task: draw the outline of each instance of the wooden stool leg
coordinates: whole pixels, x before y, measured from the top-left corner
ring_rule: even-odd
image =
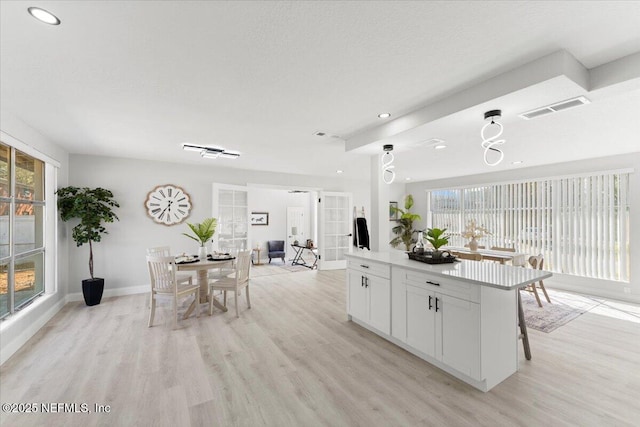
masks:
[[[531,354],[526,325],[522,303],[521,299],[520,290],[518,290],[517,300],[518,302],[518,313],[519,323],[524,350],[526,359],[531,361]]]

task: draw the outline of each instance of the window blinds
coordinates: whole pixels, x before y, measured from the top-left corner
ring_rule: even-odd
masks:
[[[545,269],[555,272],[602,279],[629,281],[629,173],[612,172],[584,176],[528,181],[431,191],[428,195],[432,227],[447,228],[452,235],[451,244],[462,246],[468,242],[459,235],[471,219],[488,229],[492,234],[481,239],[480,245],[487,246],[514,247],[517,251],[533,254],[543,253],[545,260]]]

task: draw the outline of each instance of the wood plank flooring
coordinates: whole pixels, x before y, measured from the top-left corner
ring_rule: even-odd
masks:
[[[258,276],[251,280],[252,309],[248,310],[243,296],[240,301],[241,317],[237,320],[232,310],[180,321],[178,330],[171,330],[170,307],[158,308],[155,327],[147,328],[147,294],[106,299],[99,306],[87,307],[82,303],[70,303],[0,369],[0,400],[4,403],[49,402],[110,405],[110,413],[0,414],[0,424],[8,426],[261,426],[633,426],[640,422],[640,308],[629,304],[607,303],[549,334],[530,330],[533,359],[520,361],[520,371],[486,394],[478,391],[360,327],[346,320],[344,270],[329,272],[312,271]]]

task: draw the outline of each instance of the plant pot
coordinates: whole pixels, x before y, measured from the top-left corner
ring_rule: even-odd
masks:
[[[200,246],[198,250],[198,255],[199,259],[203,260],[207,258],[207,251],[205,246]]]
[[[478,242],[474,237],[469,241],[468,246],[470,250],[470,251],[475,252],[478,250]]]
[[[84,299],[87,306],[92,306],[100,304],[103,293],[104,287],[104,278],[94,278],[92,279],[86,279],[82,281],[82,287]]]

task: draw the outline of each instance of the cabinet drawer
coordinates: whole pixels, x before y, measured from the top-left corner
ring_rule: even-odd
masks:
[[[348,268],[357,271],[381,277],[386,279],[390,279],[390,274],[391,268],[389,264],[385,264],[366,260],[350,259],[348,261]]]
[[[419,272],[408,270],[403,270],[402,278],[405,283],[409,285],[420,287],[447,295],[473,302],[480,303],[480,287],[476,285],[427,273]]]

